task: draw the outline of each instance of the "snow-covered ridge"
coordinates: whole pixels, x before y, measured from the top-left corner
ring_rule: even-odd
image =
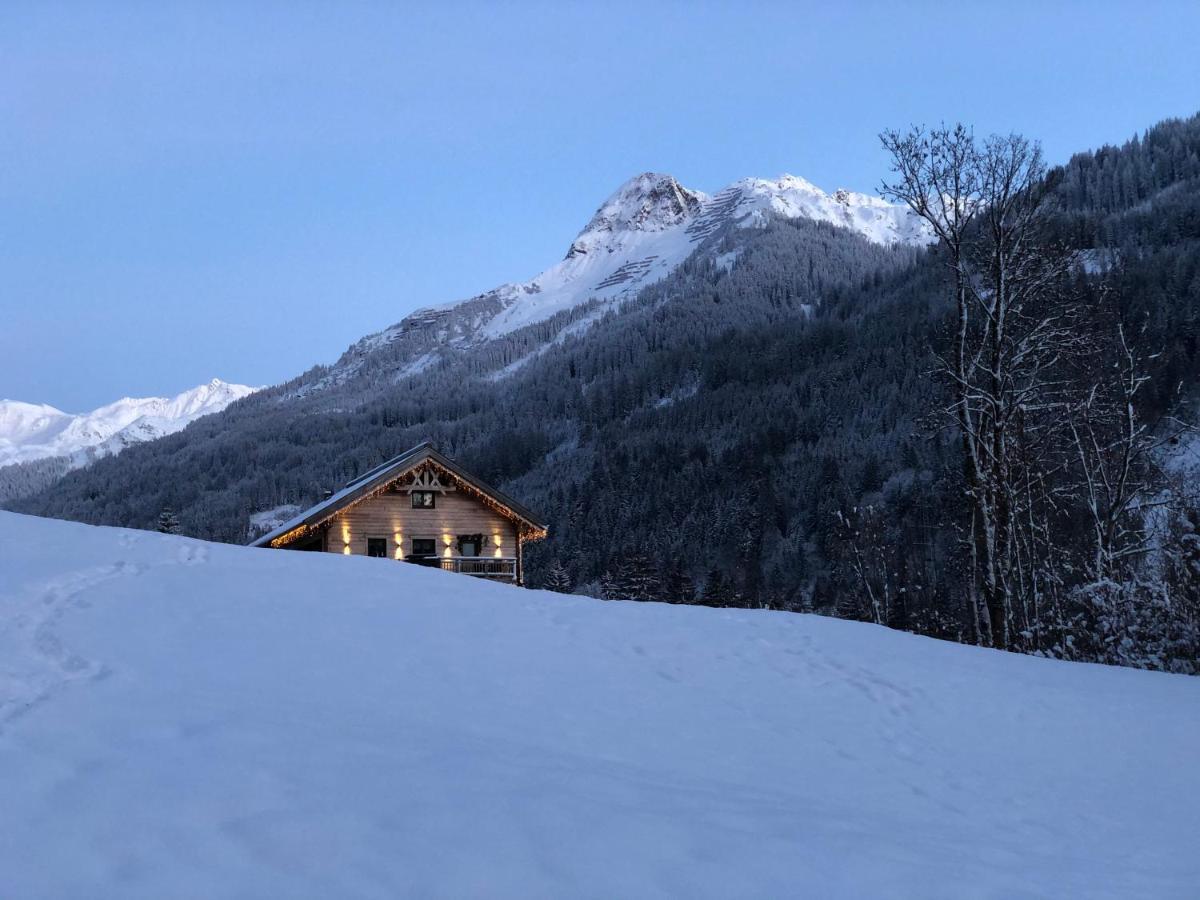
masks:
[[[784,175],[774,180],[751,178],[740,180],[711,196],[682,186],[671,175],[647,172],[630,179],[605,200],[568,249],[564,259],[527,282],[506,284],[468,300],[420,309],[394,327],[364,339],[351,350],[356,358],[416,328],[441,330],[447,343],[495,338],[595,299],[610,300],[624,298],[667,275],[688,258],[701,242],[724,227],[761,227],[770,216],[830,222],[880,244],[927,244],[932,239],[927,226],[903,207],[873,196],[840,189],[831,194],[796,176]]]
[[[31,461],[48,457],[70,456],[81,465],[97,457],[116,453],[128,445],[158,438],[178,431],[202,416],[217,412],[258,389],[215,379],[172,397],[124,398],[86,413],[70,414],[49,405],[0,400],[0,466]]]
[[[911,213],[906,206],[892,204],[878,197],[840,189],[830,195],[800,177],[785,174],[776,180],[746,179],[733,185],[744,194],[740,209],[748,216],[759,216],[768,211],[784,218],[804,218],[829,222],[856,232],[876,243],[885,244],[897,243],[919,245],[931,242],[932,236],[926,223]]]

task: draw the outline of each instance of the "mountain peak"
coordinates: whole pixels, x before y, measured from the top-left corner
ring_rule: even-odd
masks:
[[[817,193],[824,193],[821,189],[811,182],[799,176],[787,173],[783,173],[777,180],[777,183],[781,189],[804,190]]]
[[[604,248],[613,235],[628,231],[651,232],[662,231],[673,227],[694,216],[706,198],[704,194],[685,188],[670,174],[644,172],[626,181],[600,206],[592,218],[570,247],[567,255],[568,259]]]
[[[904,207],[870,195],[839,189],[831,195],[799,175],[784,174],[772,179],[744,178],[711,195],[688,189],[669,174],[646,171],[627,180],[603,202],[569,248],[565,257],[527,282],[505,284],[468,300],[421,308],[393,327],[363,339],[352,347],[332,379],[342,379],[361,365],[367,353],[413,331],[438,336],[433,344],[493,339],[590,301],[610,302],[633,294],[670,273],[700,248],[727,229],[764,227],[772,218],[823,221],[855,233],[873,243],[925,245],[933,238],[927,226]],[[413,359],[410,375],[436,359],[433,349]]]

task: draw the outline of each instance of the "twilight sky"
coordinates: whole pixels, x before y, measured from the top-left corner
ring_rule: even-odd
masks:
[[[961,118],[981,131],[1016,130],[1041,139],[1052,162],[1200,109],[1200,3],[839,3],[516,3],[403,5],[399,3],[13,3],[0,3],[0,396],[81,411],[126,395],[171,394],[215,376],[250,384],[281,382],[423,305],[464,298],[507,281],[525,280],[559,259],[601,201],[628,177],[645,170],[671,172],[686,186],[712,192],[741,177],[797,173],[824,188],[875,189],[886,168],[876,135],[883,127]]]

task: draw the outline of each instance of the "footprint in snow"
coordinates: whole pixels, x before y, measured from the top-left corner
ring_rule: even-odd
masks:
[[[194,545],[188,544],[180,547],[177,553],[177,558],[179,562],[185,565],[196,565],[204,563],[208,557],[208,549],[202,545]]]

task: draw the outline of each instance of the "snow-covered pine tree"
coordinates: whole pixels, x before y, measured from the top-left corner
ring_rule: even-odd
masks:
[[[722,572],[715,568],[710,572],[699,600],[702,605],[713,607],[726,607],[731,605],[734,597],[732,588]]]
[[[652,560],[645,553],[635,553],[625,561],[625,580],[628,586],[628,598],[643,601],[648,601],[661,599],[662,587],[657,568]]]
[[[156,525],[156,530],[161,533],[170,534],[176,534],[180,533],[180,524],[177,516],[170,507],[164,507],[160,513]]]
[[[601,578],[601,592],[604,599],[614,599],[648,601],[662,599],[663,587],[656,568],[653,561],[644,553],[633,553],[623,558]]]
[[[608,570],[600,577],[600,589],[601,597],[606,600],[612,600],[625,599],[625,587],[619,567],[615,570]]]
[[[696,599],[696,587],[692,578],[684,569],[680,562],[676,561],[665,577],[663,587],[662,599],[671,603],[693,604]]]
[[[571,593],[574,586],[571,576],[559,560],[555,559],[551,564],[545,577],[544,589],[561,593]]]

